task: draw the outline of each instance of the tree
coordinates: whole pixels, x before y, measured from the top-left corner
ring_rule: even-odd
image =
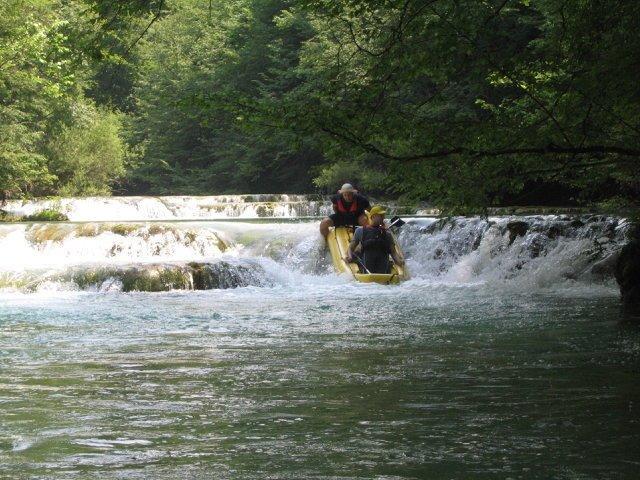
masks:
[[[81,195],[108,195],[111,191],[111,186],[125,174],[125,147],[119,133],[122,127],[118,114],[88,105],[77,105],[76,119],[51,140],[48,146],[51,170],[56,172],[58,180],[56,189],[60,194],[68,196]]]
[[[330,189],[347,178],[359,181],[371,192],[423,200],[454,209],[474,208],[507,203],[633,201],[640,196],[640,87],[635,76],[640,40],[640,3],[620,0],[577,2],[561,0],[296,0],[122,0],[5,0],[0,7],[0,188],[7,195],[107,193],[115,181],[121,193],[220,193]],[[98,154],[112,159],[110,169],[93,179],[86,172],[99,166]]]
[[[138,169],[132,174],[132,183],[149,192],[184,193],[283,191],[305,191],[311,187],[309,168],[321,161],[321,157],[310,142],[297,142],[288,129],[271,129],[254,121],[244,121],[249,117],[253,118],[251,109],[263,93],[261,86],[268,81],[279,81],[279,70],[297,61],[297,52],[307,32],[304,24],[280,22],[279,17],[287,3],[282,1],[237,0],[232,2],[213,2],[210,8],[201,2],[182,1],[168,4],[172,14],[152,26],[140,43],[141,66],[135,90],[137,113],[135,117],[133,143],[144,145],[144,154]]]
[[[485,205],[514,199],[534,182],[563,184],[566,191],[578,190],[590,198],[611,196],[611,184],[633,195],[638,190],[637,160],[640,155],[638,102],[639,90],[633,74],[639,39],[633,33],[640,25],[640,5],[633,2],[568,2],[549,0],[538,2],[497,0],[489,2],[437,0],[433,1],[396,0],[382,3],[363,0],[305,2],[316,33],[301,50],[299,66],[288,76],[299,79],[296,87],[281,99],[265,96],[258,120],[275,122],[298,131],[300,135],[324,134],[324,150],[332,163],[350,157],[358,159],[388,179],[387,188],[412,197],[454,205]]]

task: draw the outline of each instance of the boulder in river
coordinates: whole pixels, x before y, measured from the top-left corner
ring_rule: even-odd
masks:
[[[529,228],[529,224],[524,221],[516,220],[518,221],[512,221],[508,222],[506,227],[509,232],[509,246],[513,243],[518,236],[524,236],[527,232]]]
[[[631,241],[624,246],[621,251],[615,269],[615,276],[620,288],[623,312],[627,316],[640,322],[640,226],[636,228]]]
[[[263,269],[255,265],[250,266],[246,265],[234,265],[225,261],[221,261],[214,263],[205,263],[193,262],[188,264],[193,282],[193,289],[198,290],[221,289],[240,287],[245,287],[251,285],[263,285],[267,283],[266,274]]]
[[[620,256],[620,251],[615,251],[601,260],[598,261],[591,266],[590,272],[594,277],[602,279],[610,278],[614,275],[617,263]]]
[[[119,290],[126,292],[138,291],[155,292],[174,290],[198,290],[221,289],[269,284],[266,273],[258,264],[234,264],[224,261],[211,263],[205,263],[193,262],[186,265],[169,263],[130,265],[98,267],[79,267],[62,276],[61,280],[74,283],[81,289],[95,288],[101,290],[109,290],[116,284]]]
[[[570,221],[570,226],[573,228],[580,228],[584,226],[585,224],[581,219],[577,218],[574,219]]]

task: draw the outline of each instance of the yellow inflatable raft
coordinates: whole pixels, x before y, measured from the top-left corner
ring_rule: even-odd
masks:
[[[333,263],[335,268],[338,273],[350,273],[356,281],[367,283],[392,284],[396,284],[407,278],[406,269],[393,264],[390,274],[384,274],[374,273],[370,274],[366,273],[361,273],[357,263],[349,263],[343,259],[347,256],[348,247],[353,235],[353,229],[346,227],[339,227],[335,228],[331,228],[327,240]],[[401,254],[397,243],[394,236],[394,247]]]

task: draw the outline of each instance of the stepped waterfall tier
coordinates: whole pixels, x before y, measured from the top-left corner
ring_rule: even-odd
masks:
[[[48,208],[63,212],[70,221],[0,223],[0,478],[212,478],[314,478],[469,478],[577,478],[635,478],[639,455],[640,331],[625,323],[614,273],[633,227],[624,217],[578,214],[445,217],[409,215],[397,234],[411,279],[398,285],[359,284],[335,272],[317,223],[330,209],[321,198],[288,195],[238,197],[136,197],[11,201],[3,209],[17,215],[29,215]]]
[[[161,288],[159,283],[135,282],[125,290],[163,290],[196,288],[189,262],[203,262],[212,265],[222,262],[236,272],[237,282],[221,282],[228,287],[255,283],[258,276],[267,284],[305,281],[314,282],[332,275],[323,241],[317,232],[317,222],[309,221],[294,223],[196,222],[126,222],[38,223],[0,226],[0,287],[30,291],[47,288],[91,289],[95,290],[112,289],[122,285],[124,277],[152,275],[174,279]],[[490,283],[524,288],[574,284],[612,284],[615,261],[626,240],[629,224],[623,219],[598,215],[574,216],[547,216],[492,217],[412,218],[400,232],[399,241],[406,254],[412,277],[417,282]]]
[[[256,194],[250,195],[189,196],[146,197],[107,197],[65,198],[56,200],[8,201],[2,210],[15,215],[31,215],[40,211],[53,209],[64,214],[72,221],[110,221],[145,220],[210,219],[236,217],[289,217],[314,216],[329,213],[329,209],[319,196],[301,195]]]

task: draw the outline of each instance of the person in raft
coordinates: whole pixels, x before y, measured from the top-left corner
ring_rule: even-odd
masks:
[[[386,212],[382,206],[373,206],[367,213],[369,220],[369,224],[365,226],[359,227],[355,230],[353,238],[349,246],[346,261],[353,262],[356,257],[355,252],[358,246],[361,246],[362,257],[358,263],[364,266],[367,273],[381,273],[386,274],[390,273],[390,269],[389,254],[398,266],[404,266],[404,259],[394,247],[394,239],[392,235],[386,228],[384,224],[384,216]]]
[[[368,222],[367,216],[364,212],[370,208],[369,200],[364,196],[358,193],[356,189],[349,183],[345,183],[338,192],[338,194],[331,197],[334,213],[322,220],[320,224],[320,232],[326,238],[329,233],[329,227],[349,226],[354,227],[358,225],[365,226]]]

